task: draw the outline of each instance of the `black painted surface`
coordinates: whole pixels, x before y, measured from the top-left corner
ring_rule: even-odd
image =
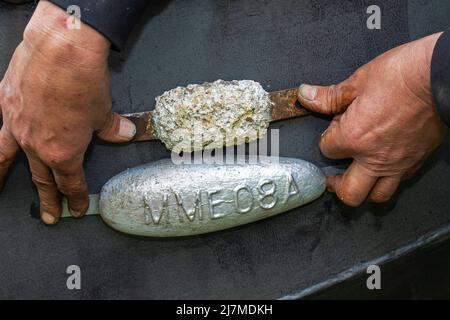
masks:
[[[344,282],[308,296],[307,299],[329,299],[333,300],[338,299],[446,299],[450,299],[450,275],[447,270],[450,270],[450,242],[447,237],[445,240],[416,250],[409,254],[385,264],[380,267],[380,289],[367,290],[367,281],[370,275],[365,272]]]
[[[63,220],[57,227],[47,228],[29,212],[37,198],[29,177],[26,161],[22,155],[14,168],[0,199],[0,298],[277,298],[327,279],[359,262],[368,261],[413,241],[423,234],[450,223],[449,183],[450,179],[450,143],[448,139],[414,180],[404,184],[396,199],[385,205],[366,205],[357,209],[345,208],[330,193],[311,204],[277,217],[246,226],[213,234],[182,239],[150,239],[131,237],[111,230],[97,217],[88,217],[81,220]],[[343,80],[356,68],[382,52],[424,32],[438,31],[447,23],[439,13],[450,8],[447,1],[365,1],[285,0],[279,1],[176,0],[154,2],[125,52],[111,56],[114,109],[121,112],[141,111],[153,108],[153,97],[176,86],[218,79],[251,79],[261,82],[268,91],[287,88],[306,82],[325,84]],[[85,166],[90,190],[94,194],[108,178],[128,167],[169,156],[168,152],[160,142],[137,143],[119,147],[95,142],[89,150]],[[315,117],[306,117],[275,124],[272,128],[280,128],[280,155],[306,159],[321,166],[333,164],[321,156],[316,144],[328,121]],[[32,10],[31,5],[17,6],[0,4],[0,74],[4,71]],[[66,290],[66,266],[78,264],[82,271],[82,291]],[[382,29],[373,31],[366,29],[366,6],[379,4],[382,11]]]

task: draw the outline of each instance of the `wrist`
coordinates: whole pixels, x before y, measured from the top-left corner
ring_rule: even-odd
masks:
[[[425,89],[426,93],[432,101],[431,67],[433,52],[437,41],[442,33],[436,33],[431,35],[430,35],[419,40],[420,42],[420,47],[417,49],[419,56],[417,67],[419,68],[419,78],[421,84],[422,82],[422,87]]]
[[[404,83],[417,98],[425,102],[426,105],[429,106],[429,110],[434,110],[431,75],[431,68],[433,51],[437,41],[441,33],[437,33],[414,41],[399,47],[400,51],[400,59],[396,62],[400,65],[399,69]]]
[[[434,50],[437,42],[443,32],[439,32],[428,36],[423,38],[425,51],[424,58],[424,63],[426,67],[426,72],[425,76],[427,80],[430,87],[431,87],[431,78],[430,73],[433,55]]]
[[[450,34],[448,30],[446,32],[440,33],[438,38],[434,45],[431,60],[430,80],[431,84],[435,109],[440,118],[449,129],[450,127],[450,92],[449,88],[450,80],[450,58],[449,54],[450,50]]]
[[[48,1],[40,1],[30,21],[25,29],[23,40],[24,44],[34,50],[40,51],[49,59],[53,58],[66,60],[65,54],[70,57],[70,61],[60,61],[63,62],[73,63],[79,66],[95,66],[99,64],[103,65],[106,61],[109,53],[110,43],[104,36],[89,26],[79,21],[78,27],[74,28],[69,19],[74,19],[69,14],[57,6]]]

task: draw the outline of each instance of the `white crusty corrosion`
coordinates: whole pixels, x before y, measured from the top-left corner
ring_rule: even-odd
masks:
[[[158,136],[168,148],[176,152],[185,151],[195,151],[205,149],[220,148],[224,145],[229,146],[250,141],[263,136],[266,132],[271,119],[271,109],[272,103],[268,94],[259,83],[251,80],[230,81],[218,80],[212,83],[192,84],[185,87],[180,87],[167,91],[156,99],[156,105],[153,117],[154,127]]]

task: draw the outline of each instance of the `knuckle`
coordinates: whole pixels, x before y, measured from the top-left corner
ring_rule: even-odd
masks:
[[[67,196],[73,196],[81,194],[86,192],[86,190],[85,183],[81,180],[78,180],[74,181],[63,181],[58,184],[58,188],[60,192]]]
[[[390,154],[386,151],[382,151],[376,152],[369,157],[365,158],[364,162],[370,170],[373,173],[378,176],[387,176],[394,175],[398,173],[398,171],[403,171],[402,167],[399,165],[403,159],[398,157],[394,154]]]
[[[359,143],[364,133],[359,127],[355,126],[351,126],[349,130],[347,130],[347,132],[346,137],[349,142],[355,143]]]
[[[103,118],[103,122],[101,125],[101,129],[104,130],[108,130],[112,127],[113,127],[115,123],[115,119],[114,114],[111,110],[105,114]]]
[[[326,100],[327,105],[328,107],[332,113],[337,113],[338,111],[339,102],[338,99],[338,86],[334,85],[331,85],[327,91]]]
[[[41,155],[41,159],[48,165],[52,168],[57,168],[64,167],[67,163],[73,159],[72,155],[68,152],[65,150],[60,150],[51,150]]]
[[[98,136],[102,136],[118,128],[119,124],[116,120],[114,116],[114,114],[110,109],[102,118],[102,120],[96,128],[96,133]]]
[[[341,97],[342,100],[348,102],[353,100],[355,100],[351,98],[354,97],[357,95],[357,87],[350,81],[351,82],[346,82],[340,85],[339,88],[338,96]]]
[[[0,96],[0,104],[3,106],[8,106],[6,107],[12,106],[20,105],[21,97],[13,91],[9,90],[5,92],[6,91],[2,90]]]
[[[344,129],[346,130],[342,130],[342,136],[346,146],[351,150],[356,151],[365,150],[366,148],[366,144],[363,138],[366,132],[359,127],[353,125],[351,126]]]
[[[345,189],[346,188],[342,188],[338,190],[337,189],[336,193],[340,200],[345,204],[352,207],[356,207],[360,205],[364,199],[360,199],[360,197],[356,194],[355,193]]]
[[[0,167],[3,167],[9,165],[9,164],[12,160],[12,157],[0,151]]]
[[[32,182],[39,188],[44,189],[42,188],[48,189],[53,187],[54,186],[54,182],[51,180],[47,178],[42,177],[39,175],[34,173],[33,175],[32,173]]]
[[[366,77],[367,73],[367,65],[359,67],[350,77],[350,80],[352,80],[352,82],[358,82],[365,77]]]
[[[392,161],[394,157],[386,152],[379,152],[376,157],[378,162],[381,164],[386,164],[392,162]]]
[[[26,27],[23,32],[22,35],[24,39],[29,39],[33,37],[33,32],[31,28],[30,27]]]
[[[56,208],[55,209],[55,205],[52,201],[52,200],[47,197],[43,196],[41,196],[39,200],[39,202],[41,209],[47,212],[54,212]]]
[[[21,137],[20,136],[19,143],[23,149],[28,150],[32,150],[33,148],[33,143],[31,137],[29,135],[25,135]]]
[[[374,202],[380,202],[378,203],[386,202],[391,199],[391,195],[386,193],[382,191],[376,190],[378,191],[375,191],[371,194],[370,199]]]
[[[334,153],[338,150],[342,150],[343,149],[339,139],[335,139],[335,136],[330,132],[328,132],[322,136],[319,141],[319,147],[322,154],[327,157],[332,158],[334,157]]]

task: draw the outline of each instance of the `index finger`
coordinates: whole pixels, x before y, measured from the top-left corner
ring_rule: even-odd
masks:
[[[11,135],[3,127],[0,131],[0,190],[3,185],[10,167],[13,162],[16,155],[19,150],[19,146]]]
[[[28,157],[30,170],[32,175],[32,179],[37,189],[40,202],[40,214],[43,222],[50,225],[56,224],[59,220],[62,211],[60,194],[57,189],[51,170],[39,159],[33,154],[26,152]]]

